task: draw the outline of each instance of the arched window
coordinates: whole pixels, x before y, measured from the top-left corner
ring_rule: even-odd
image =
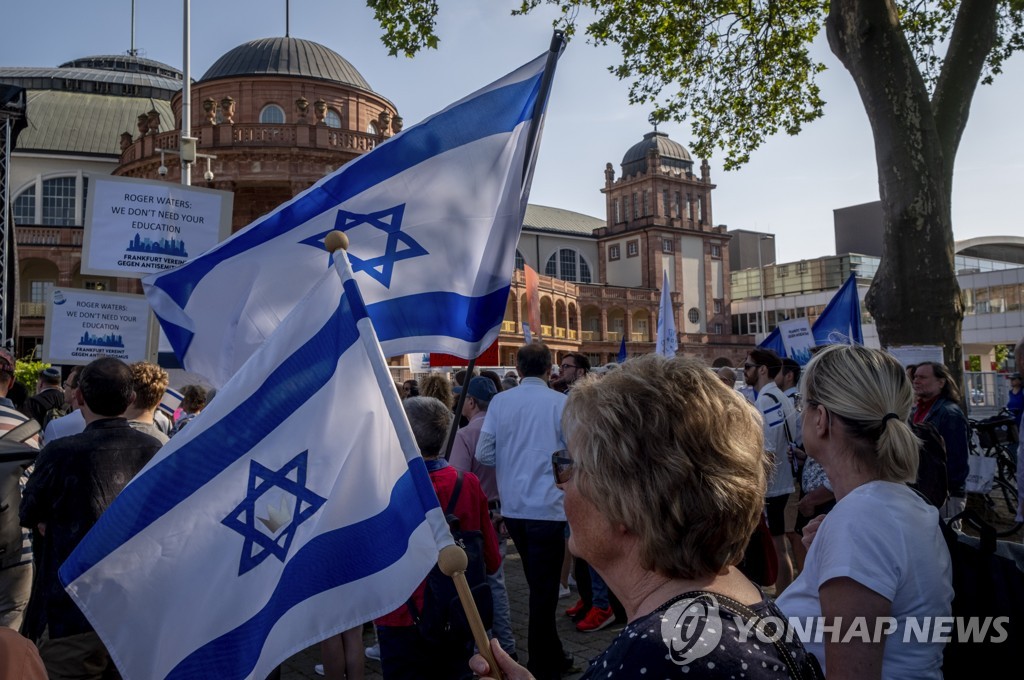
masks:
[[[379,135],[379,131],[377,125],[375,121],[370,121],[367,126],[366,133],[373,135]]]
[[[341,128],[341,115],[334,109],[328,109],[325,116],[325,123],[328,128]]]
[[[76,205],[75,201],[76,189],[76,177],[72,176],[45,179],[42,184],[42,224],[48,226],[74,226],[76,222]]]
[[[516,248],[515,257],[515,270],[524,270],[525,264],[525,260],[521,252]]]
[[[35,184],[33,184],[16,196],[13,205],[13,216],[15,224],[22,225],[36,224],[35,200],[36,196]]]
[[[285,124],[285,114],[283,109],[279,106],[275,104],[270,104],[265,106],[260,113],[259,120],[260,124]]]
[[[563,248],[552,254],[545,266],[545,275],[567,281],[582,283],[591,283],[592,279],[589,265],[582,255],[575,250],[567,248]]]
[[[77,174],[43,179],[38,175],[14,197],[12,208],[15,222],[21,225],[38,225],[64,227],[71,227],[81,225],[85,214],[88,188],[88,179]],[[42,210],[37,209],[38,204]]]

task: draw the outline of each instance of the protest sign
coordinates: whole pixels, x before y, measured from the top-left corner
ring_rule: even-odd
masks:
[[[157,330],[154,317],[144,296],[65,288],[55,288],[47,304],[42,359],[48,363],[66,365],[85,364],[100,356],[109,356],[129,362],[144,360],[155,361]]]
[[[233,193],[187,186],[166,182],[90,174],[83,247],[82,273],[137,278],[174,268],[210,249],[230,234]]]
[[[815,340],[809,322],[807,318],[799,318],[785,320],[779,323],[778,326],[786,352],[786,356],[794,360],[801,365],[807,364],[811,357],[811,350],[815,345]]]

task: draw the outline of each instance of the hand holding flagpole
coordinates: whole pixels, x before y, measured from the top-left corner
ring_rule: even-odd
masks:
[[[439,553],[438,564],[442,572],[453,578],[461,603],[465,612],[477,647],[492,669],[498,668],[490,648],[487,634],[464,573],[468,563],[468,558],[464,550],[454,543],[446,524],[442,527],[434,527],[436,535],[446,536],[447,541],[438,541]],[[361,318],[357,324],[365,347],[403,449],[407,458],[420,455],[412,432],[372,324],[369,318]],[[347,235],[340,231],[332,231],[324,238],[324,246],[334,255],[336,268],[344,283],[355,283],[347,253],[349,241]],[[346,286],[346,294],[359,296],[358,285]],[[361,296],[357,303],[362,304]]]

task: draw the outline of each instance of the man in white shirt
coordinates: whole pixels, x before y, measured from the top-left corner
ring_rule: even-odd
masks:
[[[796,453],[802,452],[802,424],[801,397],[798,391],[801,367],[795,360],[787,357],[781,359],[781,369],[775,378],[775,384],[791,402],[793,409],[786,422],[788,443],[790,446],[788,458],[794,473],[794,493],[790,493],[785,512],[785,530],[789,548],[792,553],[795,570],[802,569],[806,552],[801,535],[797,530],[799,518],[799,502],[807,490],[802,489],[802,478],[804,463],[797,457]]]
[[[775,352],[758,347],[750,352],[744,365],[744,381],[756,394],[755,405],[763,417],[764,437],[766,454],[773,463],[766,494],[767,521],[776,549],[778,560],[778,573],[775,592],[780,593],[793,581],[794,571],[785,536],[785,510],[789,497],[794,491],[794,477],[789,456],[791,437],[788,433],[795,424],[795,410],[790,399],[781,392],[774,381],[782,366],[781,360]]]
[[[553,355],[543,343],[532,343],[519,348],[516,367],[523,380],[517,388],[497,394],[490,402],[476,450],[476,457],[482,464],[495,466],[503,516],[509,533],[519,553],[530,590],[528,640],[530,650],[528,668],[537,680],[557,679],[572,667],[573,657],[565,654],[557,632],[555,615],[558,604],[560,576],[565,546],[565,518],[562,492],[556,487],[551,468],[551,454],[566,447],[560,421],[566,396],[548,387]]]

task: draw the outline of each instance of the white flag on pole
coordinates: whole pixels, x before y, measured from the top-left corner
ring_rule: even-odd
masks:
[[[283,319],[329,264],[322,238],[334,228],[345,232],[350,238],[349,258],[383,349],[388,356],[425,351],[444,352],[467,358],[479,356],[497,337],[507,303],[516,246],[526,208],[535,149],[539,143],[543,106],[536,106],[541,96],[547,53],[396,136],[346,165],[209,251],[174,270],[145,278],[145,292],[174,350],[186,369],[202,374],[217,386],[224,384]]]
[[[320,640],[392,611],[405,602],[436,562],[439,548],[452,540],[424,463],[417,453],[392,380],[377,377],[361,333],[366,333],[366,310],[335,271],[328,269],[296,308],[200,415],[173,438],[124,490],[59,570],[62,582],[101,637],[126,680],[165,678],[264,679],[280,662]]]
[[[659,355],[670,358],[675,356],[678,348],[671,294],[667,269],[663,273],[663,283],[660,296],[659,312],[657,326],[657,336],[656,351]]]

